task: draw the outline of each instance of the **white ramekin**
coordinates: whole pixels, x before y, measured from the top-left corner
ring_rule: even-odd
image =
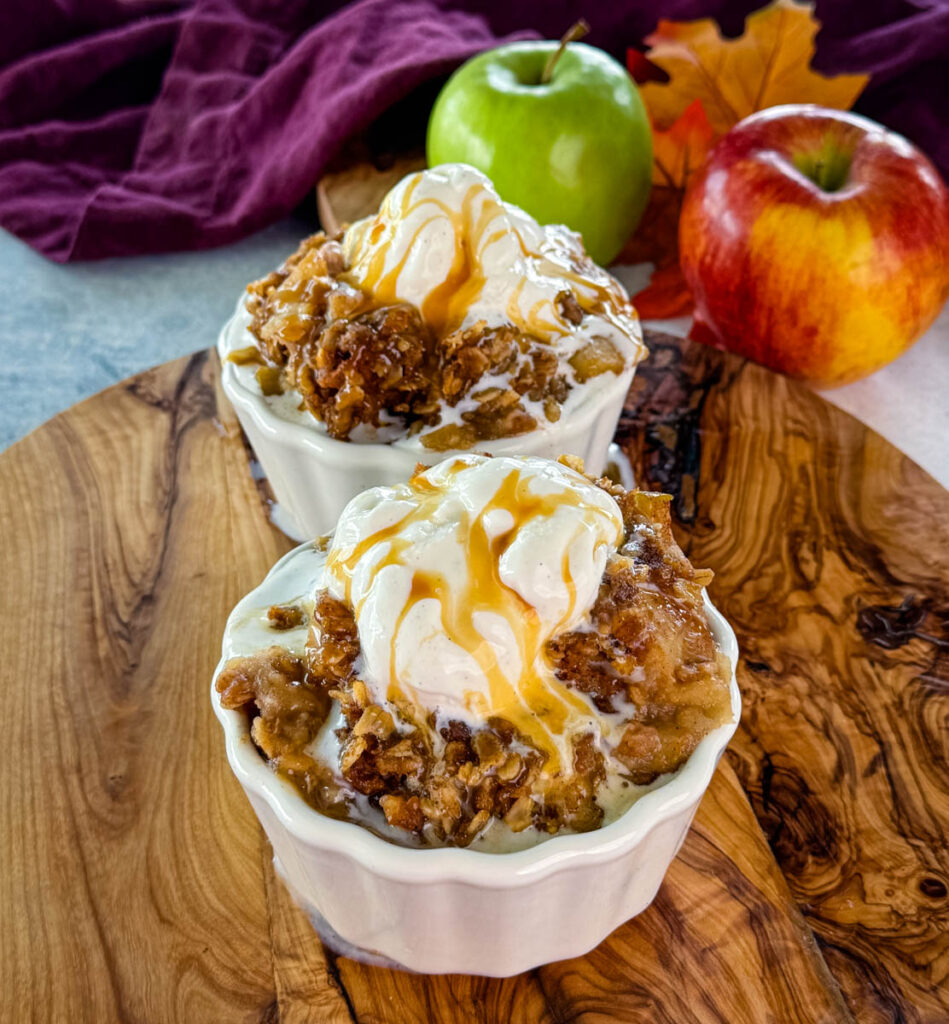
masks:
[[[735,675],[739,647],[732,629],[705,596],[712,634],[733,665],[730,686],[733,720],[703,738],[687,762],[663,785],[647,793],[613,824],[589,833],[558,836],[519,852],[494,854],[460,848],[414,849],[388,843],[359,825],[326,817],[309,807],[294,787],[269,769],[250,738],[246,714],[223,708],[212,682],[212,704],[225,732],[227,757],[270,840],[280,872],[292,894],[307,911],[318,914],[347,943],[418,972],[510,976],[548,962],[585,954],[625,921],[643,911],[653,899],[683,839],[720,758],[736,728],[740,713],[740,696]],[[235,609],[227,628],[258,601],[252,591]],[[292,551],[273,567],[272,574],[296,554]]]
[[[228,353],[252,344],[243,297],[233,317],[223,328],[217,345],[222,364],[222,385],[271,486],[289,532],[300,539],[315,537],[331,531],[345,505],[357,494],[372,486],[397,484],[409,478],[418,462],[430,465],[459,453],[455,451],[431,452],[418,445],[338,442],[312,425],[291,422],[274,413],[249,373],[241,373],[238,366],[226,358]],[[600,474],[606,467],[608,449],[636,368],[632,365],[620,376],[611,375],[598,387],[589,387],[585,400],[555,423],[519,436],[476,444],[471,451],[500,455],[532,455],[556,458],[564,454],[581,456],[589,473]]]

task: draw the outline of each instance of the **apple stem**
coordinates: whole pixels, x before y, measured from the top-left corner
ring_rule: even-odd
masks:
[[[539,84],[546,84],[550,82],[555,66],[569,43],[579,40],[589,33],[590,27],[586,20],[581,18],[571,26],[561,39],[558,49],[550,56],[545,66]]]
[[[828,183],[827,164],[825,161],[818,159],[815,164],[814,169],[814,180],[821,189],[829,191]]]
[[[850,152],[840,147],[836,141],[828,137],[819,150],[796,154],[792,159],[796,168],[822,190],[831,194],[841,189],[847,184],[852,160],[852,156]]]

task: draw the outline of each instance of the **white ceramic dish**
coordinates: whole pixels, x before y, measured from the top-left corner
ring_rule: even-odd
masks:
[[[218,341],[223,387],[259,460],[292,536],[313,537],[330,532],[350,498],[372,486],[399,484],[409,478],[418,462],[432,465],[458,452],[433,452],[418,446],[337,441],[320,430],[315,421],[295,423],[278,415],[268,403],[254,380],[253,369],[227,360],[227,354],[253,344],[243,297],[232,319],[224,326]],[[632,365],[620,376],[610,374],[600,387],[588,386],[586,399],[558,421],[526,434],[478,444],[471,451],[501,455],[533,455],[556,458],[565,453],[582,457],[589,473],[600,474],[606,465],[609,446],[635,371]]]
[[[279,870],[298,902],[322,918],[345,942],[419,972],[509,976],[548,962],[585,954],[622,923],[650,905],[683,838],[740,716],[740,696],[735,677],[738,649],[734,633],[706,596],[706,609],[714,637],[732,664],[731,695],[733,721],[705,736],[684,766],[662,785],[644,795],[615,822],[591,833],[557,836],[522,851],[498,854],[458,848],[416,849],[390,844],[359,825],[326,817],[309,807],[294,787],[270,770],[251,741],[246,715],[222,708],[212,682],[212,702],[225,734],[228,759],[271,842]],[[272,601],[264,583],[234,609],[227,627]],[[277,562],[266,580],[271,580],[300,548]]]

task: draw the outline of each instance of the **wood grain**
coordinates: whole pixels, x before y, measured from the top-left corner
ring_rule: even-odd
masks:
[[[654,338],[651,359],[637,377],[620,433],[646,484],[673,492],[682,543],[693,560],[716,569],[711,596],[736,629],[743,656],[739,677],[745,703],[741,729],[729,753],[784,874],[855,1016],[862,1021],[946,1021],[949,1013],[949,493],[877,435],[794,383],[711,349]]]
[[[0,669],[8,726],[0,796],[0,1019],[12,1021],[585,1021],[847,1021],[849,1013],[730,768],[723,764],[654,906],[587,956],[512,979],[429,978],[370,968],[327,952],[273,875],[270,851],[226,762],[220,733],[208,701],[209,684],[227,611],[289,545],[269,524],[236,422],[218,392],[216,359],[201,353],[134,378],[64,413],[0,456],[0,561],[5,658]],[[624,435],[646,465],[663,455],[647,430],[639,450],[634,443],[635,406]],[[747,550],[733,535],[712,564],[728,579],[729,558],[743,559]],[[741,372],[711,385],[703,410],[720,410],[716,389],[741,386]],[[843,974],[853,1007],[875,985]],[[751,422],[732,426],[732,445],[759,436]],[[754,762],[743,741],[736,762],[746,778]],[[844,716],[829,712],[820,721],[847,730]],[[718,527],[730,535],[748,525],[725,518]],[[926,935],[915,946],[920,960],[929,954]],[[745,506],[718,490],[726,509]],[[704,439],[700,464],[716,452]]]
[[[2,791],[2,1019],[12,1021],[261,1020],[275,987],[264,876],[265,856],[254,818],[220,755],[220,729],[206,712],[208,667],[215,659],[226,612],[287,545],[262,516],[231,515],[232,507],[257,501],[235,426],[216,422],[215,371],[203,353],[140,377],[91,399],[30,435],[0,457],[2,554],[3,690],[7,724]]]

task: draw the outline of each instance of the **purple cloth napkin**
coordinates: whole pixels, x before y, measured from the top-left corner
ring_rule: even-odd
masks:
[[[426,81],[445,75],[468,56],[506,39],[539,34],[555,38],[581,13],[595,23],[591,41],[620,56],[653,28],[658,16],[685,19],[711,14],[731,33],[740,32],[744,15],[761,4],[723,0],[643,0],[595,5],[544,0],[479,4],[441,0],[361,0],[348,6],[311,0],[4,0],[0,21],[0,224],[55,261],[212,246],[232,241],[289,213],[313,188],[316,180],[344,142]],[[819,38],[817,67],[826,72],[869,71],[875,76],[858,109],[903,132],[929,152],[945,174],[949,168],[949,136],[944,119],[948,91],[949,9],[943,0],[826,0],[817,11],[825,26]]]

